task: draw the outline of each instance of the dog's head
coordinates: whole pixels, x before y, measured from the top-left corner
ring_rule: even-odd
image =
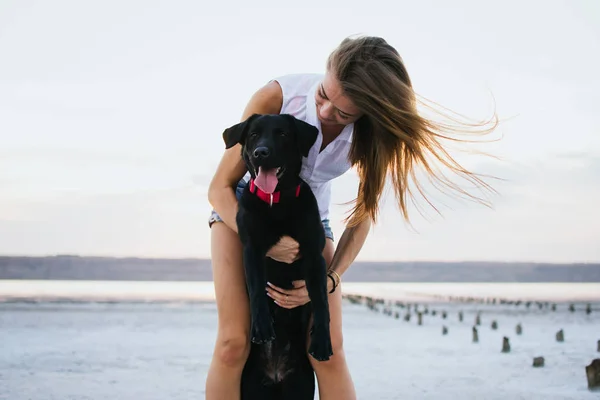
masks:
[[[276,188],[283,189],[297,185],[303,157],[307,157],[310,149],[315,142],[318,132],[317,128],[288,114],[265,115],[255,114],[244,121],[226,129],[223,133],[223,138],[228,149],[238,144],[242,144],[242,156],[250,173],[256,184],[261,190],[267,193],[274,193]]]

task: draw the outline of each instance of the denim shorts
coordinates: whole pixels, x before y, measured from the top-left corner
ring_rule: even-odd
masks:
[[[325,232],[325,236],[333,241],[334,241],[334,237],[333,232],[329,224],[329,219],[323,219],[322,224]],[[238,183],[236,187],[236,196],[238,200],[239,200],[247,183],[243,178]],[[221,218],[214,209],[213,209],[209,218],[209,227],[211,227],[213,223],[218,222],[224,222]]]

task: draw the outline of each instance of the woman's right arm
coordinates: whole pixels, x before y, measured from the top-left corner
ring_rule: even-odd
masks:
[[[242,179],[247,170],[241,155],[241,145],[238,144],[231,148],[226,150],[223,155],[209,186],[208,193],[208,201],[219,215],[226,225],[237,233],[236,215],[238,207],[238,202],[235,195],[235,188],[240,179]],[[253,114],[279,114],[281,109],[283,98],[281,87],[276,81],[271,81],[260,89],[252,96],[243,113],[242,120],[243,121]]]

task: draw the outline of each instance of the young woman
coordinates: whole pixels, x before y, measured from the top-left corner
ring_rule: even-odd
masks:
[[[420,189],[414,175],[416,167],[422,167],[436,186],[453,190],[460,194],[466,194],[431,163],[437,163],[480,187],[489,188],[478,176],[460,166],[446,151],[441,141],[452,137],[445,130],[454,130],[448,125],[440,125],[421,116],[417,110],[417,100],[408,73],[398,52],[383,39],[378,37],[346,38],[328,57],[325,74],[299,74],[280,77],[270,82],[255,93],[244,110],[242,121],[254,113],[265,114],[288,113],[319,128],[318,138],[303,164],[301,175],[315,193],[327,238],[324,254],[330,274],[338,284],[362,247],[372,222],[376,221],[379,203],[386,177],[390,175],[402,215],[408,220],[407,201],[412,194],[408,187],[410,181]],[[225,152],[210,185],[208,198],[214,209],[210,218],[212,263],[218,315],[218,334],[206,384],[206,399],[211,400],[239,399],[241,375],[249,350],[250,315],[242,259],[242,251],[236,224],[237,198],[246,183],[246,170],[238,145]],[[356,398],[354,386],[347,366],[343,347],[341,286],[329,296],[331,334],[334,355],[328,361],[318,362],[309,356],[317,377],[319,394],[322,400],[350,400]],[[353,167],[357,168],[360,180],[355,203],[337,247],[328,222],[331,181]],[[282,307],[293,308],[310,301],[303,281],[295,283],[295,290],[285,290],[275,287],[266,287],[268,295]],[[285,237],[266,254],[277,261],[291,263],[299,256],[298,245],[291,237]],[[333,279],[328,279],[328,291],[333,288]],[[490,132],[497,122],[494,117],[492,127],[482,132]]]

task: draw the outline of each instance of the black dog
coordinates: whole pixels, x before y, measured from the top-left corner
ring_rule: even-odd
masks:
[[[308,352],[318,361],[328,360],[333,353],[330,337],[326,263],[322,254],[325,244],[325,236],[316,199],[308,184],[299,177],[303,155],[305,158],[317,138],[318,129],[290,115],[264,115],[254,114],[246,120],[225,130],[223,136],[227,148],[242,143],[242,156],[252,178],[241,196],[236,222],[243,247],[243,259],[251,312],[251,351],[242,375],[242,399],[314,399],[314,373],[306,352],[307,331],[312,310],[313,321]],[[292,280],[306,280],[306,287],[311,301],[306,305],[289,310],[278,306],[265,294],[266,281],[286,289],[292,288]],[[289,235],[298,242],[301,258],[292,264],[280,263],[265,256],[267,252],[284,235]]]

